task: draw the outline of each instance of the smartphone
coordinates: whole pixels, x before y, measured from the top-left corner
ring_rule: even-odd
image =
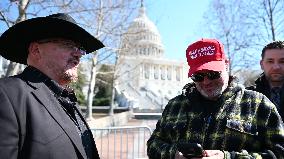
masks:
[[[179,143],[177,144],[178,150],[178,151],[182,153],[184,157],[188,158],[189,159],[195,157],[203,157],[203,149],[201,145],[197,143]]]

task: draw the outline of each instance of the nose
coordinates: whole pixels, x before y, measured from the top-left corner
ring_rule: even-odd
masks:
[[[273,64],[273,68],[275,69],[279,69],[280,67],[279,62],[278,64],[277,62]]]
[[[206,77],[208,76],[205,76],[203,81],[201,82],[206,85],[211,83],[211,80]]]

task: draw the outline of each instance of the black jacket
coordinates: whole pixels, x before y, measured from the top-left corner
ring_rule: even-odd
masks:
[[[255,84],[246,88],[247,89],[257,91],[263,94],[268,98],[271,99],[271,93],[269,84],[267,80],[266,79],[264,74],[261,74],[259,78],[255,81]],[[281,96],[280,99],[280,104],[279,109],[278,111],[282,118],[283,120],[284,118],[284,88],[282,85],[280,96]]]
[[[63,109],[48,87],[44,84],[42,80],[35,75],[30,69],[26,68],[22,74],[12,77],[0,79],[0,158],[7,159],[87,159],[87,157],[80,136],[78,135],[76,126]],[[95,159],[99,159],[99,157],[96,147],[93,151],[93,155]],[[92,142],[95,147],[95,143],[93,140]],[[82,120],[86,123],[81,115]]]

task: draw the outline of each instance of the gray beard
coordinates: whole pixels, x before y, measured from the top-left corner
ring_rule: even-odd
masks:
[[[78,78],[78,76],[74,76],[67,74],[69,73],[64,72],[61,76],[61,80],[66,82],[67,83],[76,82]]]
[[[225,82],[223,86],[217,89],[212,93],[210,95],[208,94],[203,90],[199,88],[200,89],[198,89],[201,94],[202,95],[206,98],[210,100],[214,100],[220,97],[224,91],[227,87],[228,86],[228,82]]]
[[[208,94],[198,86],[197,87],[198,90],[201,94],[202,95],[206,98],[210,100],[215,100],[219,98],[228,86],[229,79],[229,75],[227,74],[223,76],[224,80],[224,82],[223,86],[216,89],[213,93],[209,94]],[[228,72],[223,72],[226,73]]]

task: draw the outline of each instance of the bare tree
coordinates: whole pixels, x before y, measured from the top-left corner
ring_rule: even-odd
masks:
[[[254,81],[258,78],[261,72],[260,70],[254,70],[244,69],[240,69],[242,70],[237,70],[239,71],[235,74],[238,78],[237,77],[238,82],[243,84],[246,87],[254,85]]]
[[[268,42],[283,38],[284,32],[283,27],[284,17],[283,18],[284,9],[283,11],[284,1],[278,0],[257,0],[253,1],[237,0],[230,1],[220,0],[212,0],[210,11],[211,14],[206,14],[205,17],[207,19],[206,22],[210,21],[209,25],[203,25],[208,26],[208,30],[210,30],[212,36],[220,39],[224,43],[226,52],[230,61],[231,70],[237,71],[243,68],[249,68],[254,67],[259,64],[257,59],[260,59],[260,51],[264,45]]]
[[[283,9],[284,5],[284,1],[282,0],[258,0],[256,1],[247,1],[245,2],[247,7],[243,10],[248,13],[247,14],[246,18],[252,22],[255,29],[254,31],[258,33],[256,39],[260,41],[259,42],[258,44],[262,45],[268,42],[278,40],[284,37],[284,16],[283,18],[284,11]]]
[[[234,74],[238,75],[245,84],[250,84],[255,77],[256,67],[259,61],[262,48],[267,42],[283,39],[284,35],[284,20],[283,13],[284,1],[280,0],[257,0],[253,1],[237,0],[230,1],[220,0],[212,0],[210,12],[214,14],[207,14],[205,17],[209,19],[212,25],[205,25],[211,30],[212,36],[220,39],[224,43],[227,55],[231,63],[230,65],[231,71],[233,70]],[[249,68],[252,70],[247,70]]]
[[[0,10],[1,19],[0,20],[4,23],[5,23],[7,27],[10,27],[16,23],[23,21],[26,19],[26,12],[29,5],[30,0],[23,0],[21,1],[15,1],[15,3],[17,4],[18,12],[18,17],[14,20],[13,20],[6,16],[9,12],[9,8],[11,8],[13,4],[12,4],[14,1],[9,1],[11,2],[7,8],[5,10],[4,8]],[[14,62],[10,62],[7,69],[5,77],[6,76],[10,76],[16,74],[19,70],[20,64]]]
[[[116,51],[119,45],[119,41],[122,33],[124,33],[131,19],[140,3],[140,0],[107,0],[109,1],[101,0],[52,0],[48,1],[40,0],[24,0],[28,2],[23,8],[23,1],[9,1],[5,0],[0,2],[0,7],[1,19],[0,19],[3,23],[7,24],[7,28],[11,26],[17,22],[17,21],[13,19],[13,12],[19,11],[18,17],[33,18],[33,17],[42,16],[53,13],[58,12],[64,12],[70,14],[80,25],[99,39],[105,44],[106,48],[88,56],[90,61],[92,59],[92,68],[90,72],[90,79],[88,95],[88,109],[87,114],[91,119],[92,113],[92,109],[93,91],[95,83],[96,70],[97,70],[96,66],[100,63],[108,60],[113,63],[116,59]],[[11,66],[11,70],[16,70],[16,66]],[[19,71],[8,71],[13,73],[9,73],[9,75],[13,74]]]
[[[68,1],[69,2],[62,0],[61,1],[57,0],[46,1],[40,0],[13,0],[7,1],[9,0],[4,0],[0,2],[0,23],[4,25],[6,29],[17,23],[32,17],[40,16],[44,15],[53,11],[55,12],[59,10],[69,4],[72,0]],[[23,66],[19,64],[14,62],[10,62],[8,67],[6,71],[6,76],[10,76],[16,74],[20,71],[20,67],[24,67]]]
[[[88,94],[87,109],[88,107],[87,116],[88,119],[92,119],[92,113],[93,93],[95,84],[97,65],[103,61],[110,59],[116,64],[116,59],[117,53],[116,51],[119,46],[120,37],[126,29],[131,19],[133,14],[137,7],[140,1],[133,1],[135,0],[129,1],[107,1],[99,0],[98,3],[95,16],[96,17],[97,27],[95,32],[97,37],[104,40],[104,44],[107,46],[104,51],[94,55],[92,61],[92,66],[91,79],[89,85]],[[113,100],[112,102],[109,115],[113,115]]]
[[[224,45],[227,56],[230,62],[230,73],[234,69],[245,67],[249,67],[256,64],[256,62],[254,58],[252,53],[249,48],[252,40],[254,36],[254,32],[251,32],[253,29],[243,17],[242,10],[244,6],[243,0],[223,1],[225,0],[213,0],[210,6],[209,11],[210,9],[210,14],[204,14],[206,21],[209,25],[203,25],[208,27],[208,29],[212,36],[222,41]]]

